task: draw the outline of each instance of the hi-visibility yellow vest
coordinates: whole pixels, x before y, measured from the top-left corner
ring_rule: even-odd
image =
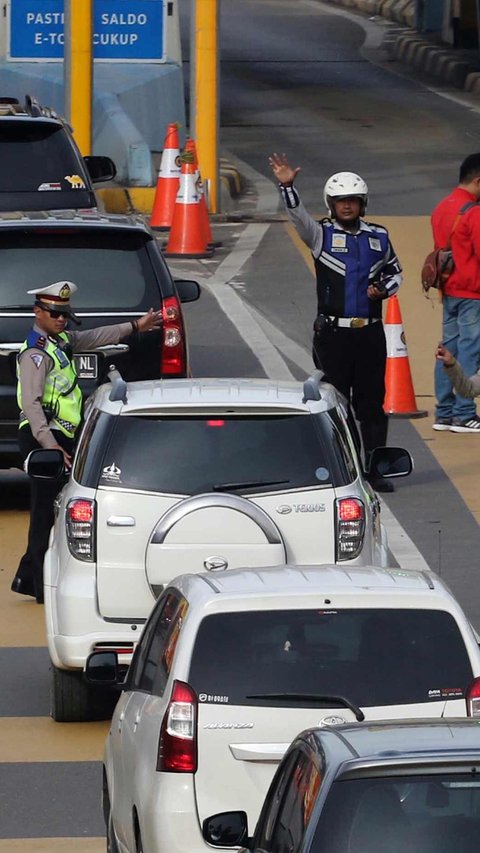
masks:
[[[76,430],[81,420],[82,408],[82,392],[78,385],[77,376],[74,362],[70,360],[65,352],[52,340],[32,330],[19,351],[19,357],[26,349],[33,348],[40,349],[52,358],[54,367],[47,375],[42,400],[42,404],[51,428],[59,430],[69,438],[73,438]],[[28,422],[22,408],[22,400],[19,367],[17,360],[17,400],[20,411],[20,419],[19,428],[24,427]],[[63,332],[58,336],[63,342],[68,343],[68,335]]]

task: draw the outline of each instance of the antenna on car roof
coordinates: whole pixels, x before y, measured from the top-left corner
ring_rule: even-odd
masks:
[[[306,379],[303,385],[303,390],[304,394],[302,403],[305,403],[310,400],[317,401],[321,399],[320,385],[324,378],[324,374],[322,370],[317,370],[307,379]]]
[[[113,384],[109,395],[109,399],[111,402],[122,401],[123,403],[127,403],[127,384],[119,372],[114,365],[110,365],[108,375],[109,380]]]

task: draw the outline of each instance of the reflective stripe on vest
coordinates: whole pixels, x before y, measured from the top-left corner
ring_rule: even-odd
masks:
[[[77,376],[75,366],[63,350],[58,347],[50,338],[39,348],[52,359],[53,368],[47,375],[42,398],[42,407],[51,411],[53,416],[49,421],[50,428],[59,430],[69,438],[73,438],[81,419],[82,405],[82,393],[77,383]],[[28,421],[23,411],[19,368],[19,364],[17,359],[17,402],[20,409],[20,428],[26,425]],[[41,336],[33,330],[20,348],[19,357],[27,349],[34,348]],[[67,334],[62,332],[58,337],[64,344],[69,342]]]

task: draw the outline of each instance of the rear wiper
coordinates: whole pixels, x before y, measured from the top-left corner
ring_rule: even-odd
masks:
[[[354,713],[357,720],[361,722],[365,719],[365,715],[361,709],[345,697],[337,695],[309,694],[297,693],[266,693],[264,694],[252,694],[245,697],[249,699],[267,699],[285,701],[305,701],[337,704],[349,708]]]
[[[289,480],[274,480],[269,481],[256,481],[238,482],[215,484],[211,487],[213,491],[220,491],[239,490],[259,486],[281,485],[290,483]]]

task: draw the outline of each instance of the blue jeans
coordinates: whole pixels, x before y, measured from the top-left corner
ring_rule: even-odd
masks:
[[[467,376],[471,376],[477,371],[480,360],[480,299],[472,299],[444,296],[443,303],[443,327],[442,340],[444,344],[456,358]],[[437,400],[436,413],[436,418],[457,418],[463,421],[472,417],[477,413],[474,401],[456,394],[441,362],[437,361],[435,365],[435,392]]]

